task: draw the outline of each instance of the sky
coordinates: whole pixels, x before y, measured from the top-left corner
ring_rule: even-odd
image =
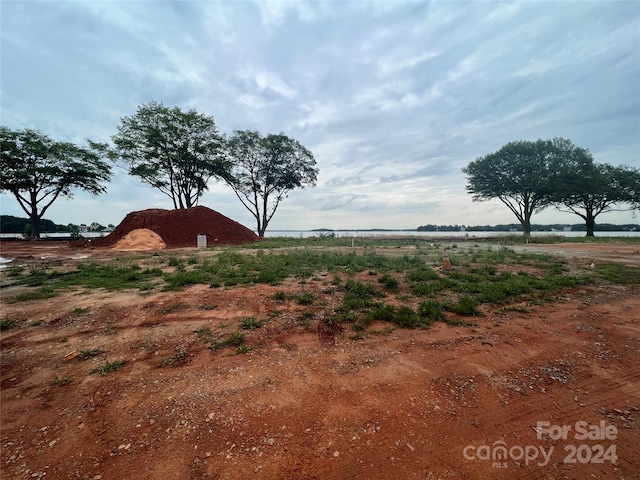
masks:
[[[470,1],[221,1],[4,1],[0,2],[0,123],[12,129],[34,128],[57,140],[86,145],[86,139],[109,143],[122,117],[134,114],[140,105],[155,101],[212,116],[220,132],[230,137],[235,130],[257,130],[264,134],[284,132],[313,152],[319,172],[316,186],[290,192],[269,224],[269,230],[326,228],[343,229],[389,228],[409,229],[428,224],[482,225],[518,222],[500,201],[473,202],[466,189],[467,180],[461,169],[476,158],[496,151],[510,141],[565,138],[590,151],[597,162],[640,167],[640,1]],[[77,190],[72,200],[58,199],[44,216],[58,223],[118,225],[129,212],[151,208],[172,208],[171,199],[127,174],[123,167],[116,167],[106,194],[95,197]],[[213,181],[199,202],[255,230],[255,221],[228,186]],[[582,223],[578,216],[547,209],[533,217],[533,223]],[[598,217],[599,223],[640,223],[630,212],[609,212]],[[2,214],[25,217],[14,197],[3,193],[0,197]]]

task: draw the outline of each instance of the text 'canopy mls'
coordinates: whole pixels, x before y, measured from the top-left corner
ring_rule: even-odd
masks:
[[[31,236],[38,238],[40,234],[40,221],[47,210],[60,196],[73,197],[73,189],[77,188],[96,195],[106,192],[106,188],[103,184],[111,180],[111,167],[101,159],[100,153],[106,146],[89,141],[89,148],[83,148],[68,142],[58,142],[36,130],[26,129],[14,131],[2,125],[0,129],[1,156],[0,169],[0,190],[12,193],[31,221]]]
[[[158,102],[150,102],[149,104],[140,106],[135,114],[121,119],[117,134],[112,137],[115,147],[111,155],[115,159],[122,159],[129,167],[129,173],[155,188],[171,198],[175,208],[189,208],[198,204],[199,199],[208,188],[208,183],[211,178],[223,179],[228,176],[229,164],[224,155],[224,138],[219,133],[212,117],[191,110],[184,112],[179,107],[169,108]]]
[[[258,235],[262,237],[269,223],[281,202],[292,189],[315,185],[318,172],[313,154],[297,141],[283,134],[270,134],[264,137],[258,131],[235,131],[233,136],[228,140],[228,148],[232,164],[232,172],[228,182],[240,200],[256,219]]]

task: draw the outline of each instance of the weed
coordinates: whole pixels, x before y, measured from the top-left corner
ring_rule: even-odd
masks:
[[[209,326],[203,326],[194,331],[198,337],[199,338],[204,340],[212,336],[214,334]]]
[[[468,315],[479,316],[482,314],[478,308],[478,302],[473,298],[467,296],[459,297],[457,304],[444,304],[443,307],[446,310],[463,315]]]
[[[241,321],[241,325],[240,325],[243,330],[250,330],[257,329],[262,327],[262,323],[259,321],[254,318],[256,317],[244,317]]]
[[[83,360],[87,360],[87,359],[95,357],[103,353],[104,353],[104,351],[99,349],[91,349],[87,350],[82,350],[78,352],[77,357]]]
[[[183,360],[188,357],[188,352],[184,351],[185,350],[181,350],[176,353],[168,357],[163,359],[160,364],[160,369],[168,366],[176,366]]]
[[[238,345],[236,349],[236,354],[245,354],[251,352],[253,349],[253,347],[251,347],[244,345]]]
[[[244,333],[240,332],[231,335],[224,340],[220,341],[213,341],[209,347],[212,351],[216,351],[229,346],[235,346],[237,347],[243,344],[245,340]]]
[[[304,292],[296,297],[296,300],[298,304],[303,305],[309,305],[313,303],[315,299],[315,295],[310,292]]]
[[[91,308],[89,307],[83,308],[79,307],[72,309],[72,314],[77,315],[82,315],[87,313],[90,312]]]
[[[286,300],[286,295],[284,291],[276,291],[272,296],[271,298],[275,301],[282,302]]]
[[[5,319],[0,321],[0,330],[7,330],[14,327],[16,325],[16,321],[12,319]]]
[[[393,305],[385,304],[381,304],[372,309],[369,314],[370,318],[375,320],[390,321],[394,319],[395,312],[395,308]]]
[[[108,373],[117,371],[128,362],[125,360],[117,360],[109,363],[108,360],[106,363],[91,370],[90,374],[98,373],[103,376]]]
[[[393,320],[394,323],[401,327],[408,328],[414,328],[428,325],[429,322],[425,322],[424,318],[420,316],[411,308],[407,306],[399,306],[394,313]]]
[[[389,274],[384,274],[377,280],[384,285],[383,286],[387,291],[395,293],[400,290],[400,282],[394,277]]]
[[[53,381],[52,379],[51,385],[59,386],[63,386],[67,385],[72,382],[72,380],[68,378],[59,378],[57,375],[54,379]]]
[[[426,300],[421,302],[418,308],[418,312],[419,316],[429,323],[435,321],[443,321],[447,319],[443,311],[442,305],[434,301]]]

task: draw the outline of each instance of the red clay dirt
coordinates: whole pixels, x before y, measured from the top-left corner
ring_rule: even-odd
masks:
[[[179,210],[149,209],[129,213],[121,223],[108,236],[94,241],[93,245],[99,247],[112,247],[133,231],[141,229],[148,229],[158,234],[165,243],[167,248],[196,247],[198,235],[206,235],[208,245],[235,245],[257,241],[258,237],[254,232],[231,219],[213,210],[203,206],[197,206],[187,209]]]
[[[149,293],[67,290],[50,299],[8,304],[2,299],[2,318],[19,319],[19,326],[1,332],[1,433],[0,476],[4,479],[430,479],[623,479],[640,478],[640,288],[633,286],[600,285],[565,290],[551,303],[484,309],[476,327],[451,327],[438,323],[425,330],[392,329],[385,322],[372,326],[362,339],[349,329],[338,331],[328,328],[321,315],[340,303],[328,274],[322,274],[304,283],[292,280],[277,286],[210,288],[201,284],[178,292]],[[47,243],[19,242],[2,244],[2,256],[29,264],[74,262],[79,251]],[[237,354],[234,348],[209,351],[210,342],[240,330],[241,319],[251,316],[264,322],[263,328],[245,331],[249,353]],[[89,372],[107,361],[127,360],[121,370],[103,376]],[[94,349],[104,351],[94,358],[65,360],[66,353]],[[300,305],[290,296],[311,291],[318,297],[312,306]],[[99,249],[90,251],[93,260],[99,261],[122,253]],[[550,426],[565,427],[566,438],[548,435]],[[506,446],[506,458],[484,458],[484,452],[501,454]],[[192,249],[172,254],[204,255],[208,253]],[[286,292],[286,301],[275,301],[274,292]],[[594,438],[581,439],[584,429]],[[545,464],[541,449],[551,455]],[[587,261],[599,261],[597,251]]]

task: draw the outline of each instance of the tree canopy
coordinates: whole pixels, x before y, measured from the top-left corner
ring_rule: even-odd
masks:
[[[586,223],[587,236],[594,236],[595,220],[602,213],[618,210],[631,210],[640,206],[640,170],[630,167],[579,161],[577,162],[568,162],[563,166],[559,180],[556,184],[554,196],[554,202],[558,210],[575,214],[581,217]]]
[[[585,150],[576,147],[568,140],[559,137],[552,140],[522,141],[510,142],[496,152],[478,158],[462,169],[468,178],[467,191],[472,194],[474,201],[484,201],[497,198],[508,207],[522,225],[525,236],[530,236],[532,215],[550,205],[553,200],[553,190],[558,174],[559,164],[563,158],[578,158],[589,153]]]
[[[228,177],[229,164],[224,155],[224,138],[219,133],[212,117],[198,113],[194,110],[182,111],[179,107],[169,108],[158,102],[152,102],[140,106],[134,115],[122,117],[117,134],[112,137],[115,147],[111,154],[112,158],[122,160],[128,165],[130,175],[139,177],[141,181],[152,186],[171,198],[175,209],[189,208],[198,204],[199,199],[208,188],[208,183],[211,178],[223,179]]]
[[[92,194],[97,195],[106,191],[104,184],[111,180],[111,167],[103,161],[97,150],[98,144],[89,141],[89,148],[79,147],[72,143],[56,141],[38,131],[30,129],[14,130],[1,126],[0,131],[1,154],[0,173],[0,191],[7,191],[13,194],[21,207],[29,217],[32,225],[31,232],[32,236],[37,238],[40,234],[40,220],[50,206],[61,196],[72,198],[74,189],[78,188]]]
[[[228,148],[232,163],[231,174],[227,181],[245,207],[250,211],[256,220],[258,236],[263,237],[267,227],[282,200],[295,188],[303,188],[307,185],[315,185],[318,172],[313,154],[298,142],[282,133],[263,136],[258,131],[235,131],[233,136],[228,140]]]

